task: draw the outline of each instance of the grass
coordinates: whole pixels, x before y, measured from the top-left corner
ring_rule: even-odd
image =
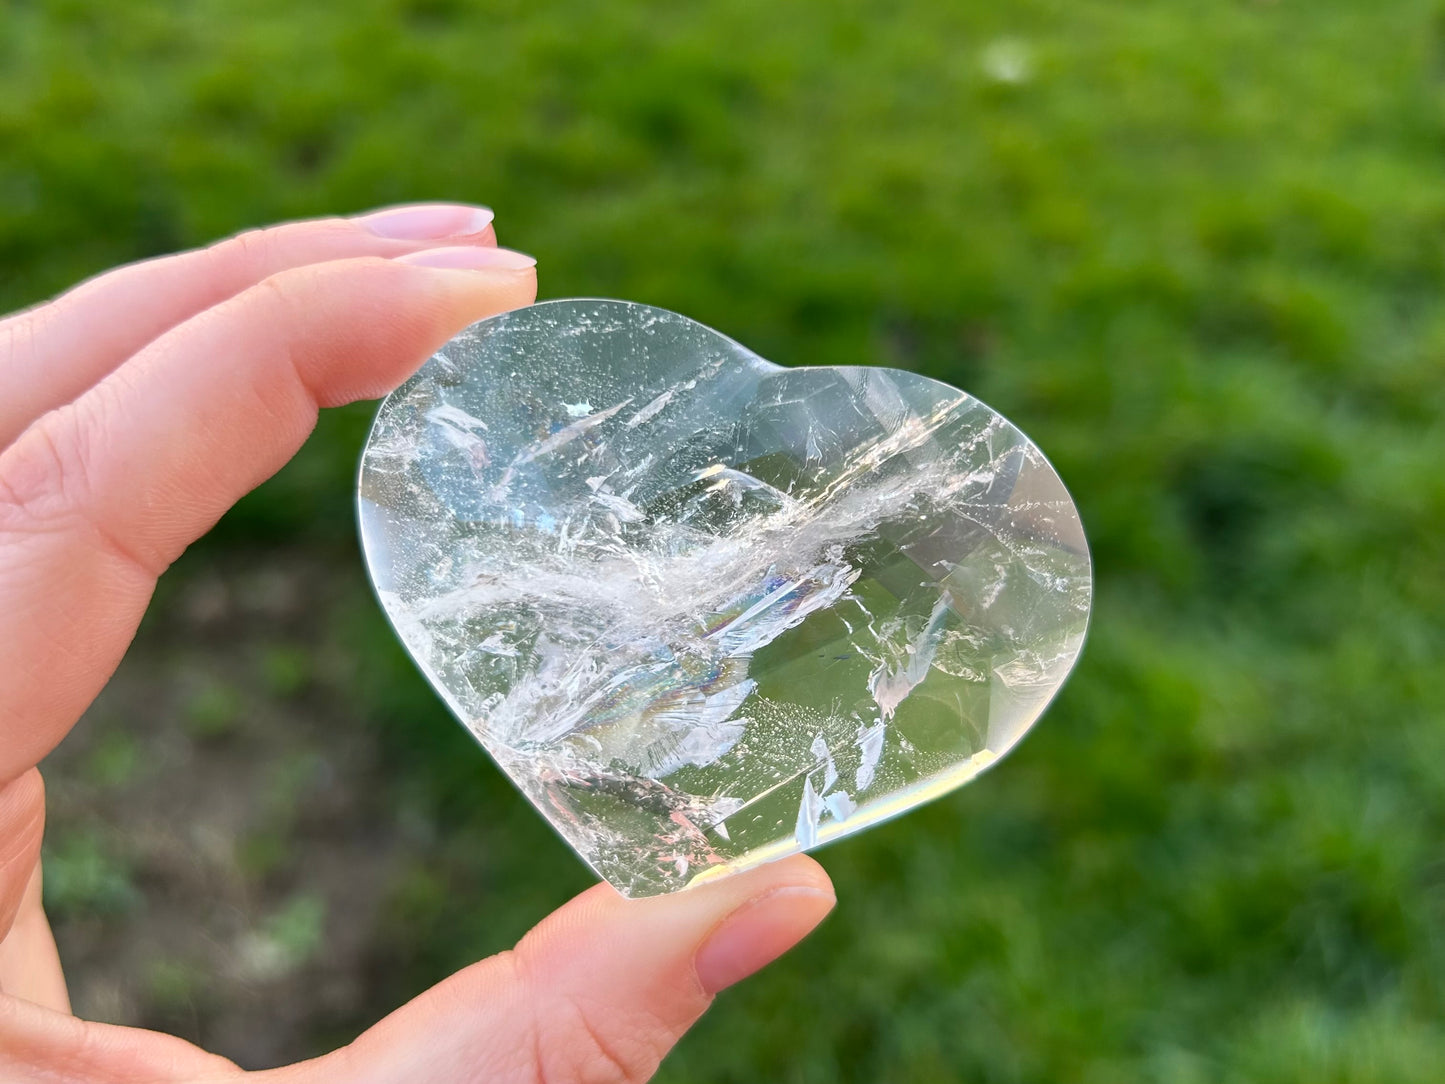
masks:
[[[473,2],[466,0],[117,4],[33,0],[0,8],[0,308],[27,304],[104,267],[272,220],[420,198],[474,199],[496,206],[503,240],[539,256],[543,296],[615,295],[683,310],[783,362],[899,364],[961,384],[1022,425],[1052,457],[1080,504],[1097,558],[1098,606],[1083,665],[1036,734],[990,777],[935,806],[822,854],[843,900],[835,918],[787,963],[724,998],[662,1072],[665,1081],[1426,1081],[1445,1060],[1442,842],[1445,838],[1445,365],[1445,10],[1436,3],[1018,0],[1013,4],[775,0],[724,5]],[[337,631],[359,661],[358,712],[396,747],[398,800],[433,817],[449,839],[448,868],[401,891],[381,938],[398,996],[503,943],[584,881],[421,688],[372,613]],[[320,547],[350,544],[350,473],[368,410],[334,412],[296,463],[232,514],[201,553],[286,539]]]

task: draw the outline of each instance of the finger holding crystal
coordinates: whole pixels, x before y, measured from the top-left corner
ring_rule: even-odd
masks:
[[[460,238],[477,245],[496,245],[490,209],[478,207],[433,204],[394,208],[358,217],[309,220],[247,231],[203,248],[120,267],[83,283],[50,302],[0,320],[0,405],[0,450],[46,412],[73,400],[167,330],[282,271],[318,263],[365,256],[394,257]]]
[[[533,269],[466,271],[420,267],[391,259],[340,260],[283,272],[171,330],[72,403],[46,414],[0,455],[0,609],[8,618],[0,627],[0,780],[10,780],[34,764],[57,743],[105,683],[130,641],[160,572],[239,498],[283,465],[310,432],[319,407],[380,395],[400,381],[457,329],[478,318],[529,302],[536,292]]]

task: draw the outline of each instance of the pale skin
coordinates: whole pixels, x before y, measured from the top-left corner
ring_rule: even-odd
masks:
[[[669,897],[628,902],[599,884],[546,918],[510,952],[475,963],[400,1008],[343,1048],[311,1061],[252,1074],[177,1037],[77,1019],[71,1013],[60,961],[42,906],[43,787],[37,764],[59,743],[112,674],[134,634],[159,575],[234,502],[280,468],[300,447],[321,408],[385,394],[460,328],[484,317],[532,302],[537,287],[532,260],[497,246],[489,211],[468,206],[433,204],[388,209],[365,216],[294,223],[242,234],[212,247],[116,269],[40,307],[0,320],[0,777],[0,1080],[63,1082],[273,1081],[300,1084],[493,1084],[642,1082],[720,990],[759,969],[806,935],[834,905],[832,887],[819,865],[801,855]]]

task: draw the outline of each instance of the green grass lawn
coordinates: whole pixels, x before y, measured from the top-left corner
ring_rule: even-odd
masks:
[[[661,1073],[672,1082],[1435,1082],[1445,1061],[1445,61],[1445,8],[1432,1],[1016,0],[1012,4],[772,0],[711,5],[400,0],[114,3],[25,0],[0,6],[0,309],[23,306],[99,269],[272,220],[430,197],[492,204],[503,241],[538,256],[542,296],[618,296],[682,310],[784,363],[902,365],[964,386],[1036,438],[1074,492],[1095,549],[1098,606],[1081,666],[1036,733],[996,772],[935,806],[822,853],[842,902],[818,936],[758,980],[725,995]],[[359,665],[358,715],[395,749],[398,794],[444,826],[447,866],[415,873],[378,930],[383,1005],[506,942],[587,880],[422,688],[371,609],[344,630]],[[349,553],[351,472],[370,409],[333,413],[298,461],[229,518],[199,556],[282,541]]]

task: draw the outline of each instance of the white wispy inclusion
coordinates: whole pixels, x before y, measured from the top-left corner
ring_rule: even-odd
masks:
[[[584,859],[627,895],[657,894],[852,832],[962,783],[1017,741],[1062,683],[1082,644],[1092,582],[1078,513],[1041,453],[1007,421],[964,393],[914,374],[879,369],[780,369],[700,324],[661,310],[622,302],[564,301],[537,305],[474,325],[383,404],[363,458],[360,504],[364,549],[384,607],[418,663],[460,718]]]
[[[878,765],[882,756],[886,727],[884,723],[880,722],[871,726],[860,726],[857,739],[857,747],[860,753],[859,763],[856,772],[856,789],[861,794],[872,786]]]
[[[823,804],[836,821],[845,821],[856,808],[856,804],[847,792],[840,790],[827,795],[823,800]]]
[[[811,778],[805,777],[803,785],[803,791],[795,828],[795,838],[799,847],[805,849],[816,845],[818,827],[824,808],[823,801],[813,788]]]
[[[942,594],[934,606],[927,623],[917,637],[906,636],[906,622],[898,619],[884,624],[884,634],[879,639],[884,651],[868,680],[868,687],[885,721],[891,719],[898,706],[929,675],[941,637],[945,634],[950,607],[948,595]]]

